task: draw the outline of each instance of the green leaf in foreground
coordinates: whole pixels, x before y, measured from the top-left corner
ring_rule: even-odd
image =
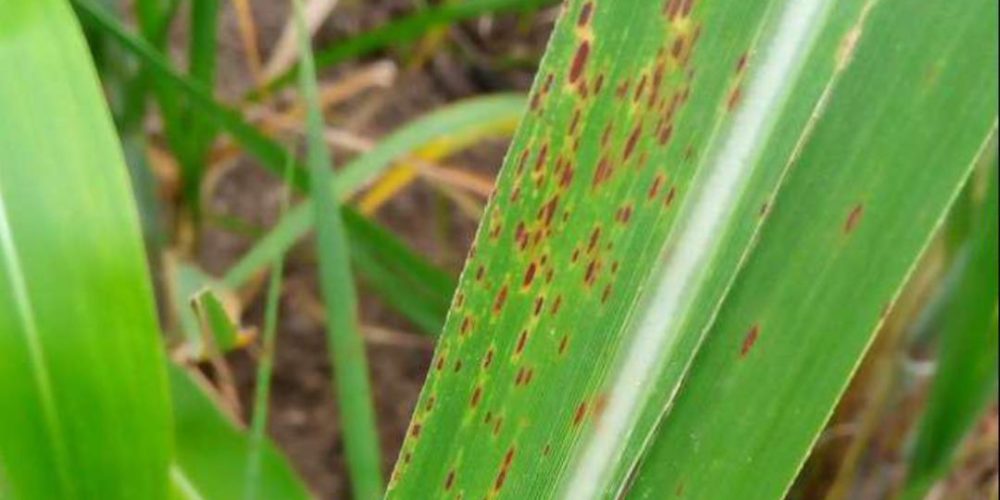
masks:
[[[695,498],[776,498],[785,492],[881,319],[963,181],[996,120],[996,65],[996,19],[996,4],[986,0],[960,5],[942,0],[824,0],[612,2],[570,1],[559,21],[533,89],[530,112],[519,128],[462,279],[390,485],[389,496],[404,498],[428,494],[542,499],[559,493],[571,498],[615,497],[624,492],[657,499],[672,493]]]
[[[169,404],[151,285],[146,269],[136,209],[132,200],[122,154],[81,32],[68,5],[60,0],[2,0],[0,8],[0,170],[0,381],[0,462],[5,490],[17,498],[165,498],[168,490],[167,471],[170,449]]]
[[[213,390],[181,367],[170,362],[168,369],[174,412],[175,441],[174,462],[171,473],[174,485],[187,493],[184,497],[189,499],[224,500],[244,497],[244,491],[247,458],[251,450],[251,445],[246,434],[230,416],[223,413],[208,394]],[[270,442],[265,440],[259,446],[260,465],[256,486],[259,498],[290,500],[310,498],[310,494],[282,455]]]
[[[905,497],[912,499],[923,498],[932,485],[947,472],[957,447],[988,403],[996,398],[998,361],[997,289],[998,255],[998,178],[995,141],[987,153],[993,156],[985,198],[975,213],[976,222],[964,252],[965,262],[944,311],[937,370],[926,410],[922,418],[910,462]]]
[[[328,344],[341,417],[347,465],[355,498],[366,500],[382,497],[381,465],[365,348],[359,329],[357,299],[350,264],[346,230],[341,216],[339,202],[334,193],[338,192],[329,151],[323,137],[324,127],[310,45],[299,1],[293,0],[300,52],[304,62],[300,68],[300,88],[307,106],[307,161],[312,182],[310,191],[313,202],[321,293],[326,307]]]

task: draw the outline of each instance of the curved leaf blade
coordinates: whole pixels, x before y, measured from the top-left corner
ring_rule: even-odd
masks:
[[[15,496],[27,498],[164,498],[167,494],[167,467],[170,451],[169,409],[163,361],[149,277],[145,265],[137,216],[122,154],[82,36],[68,5],[60,0],[2,1],[0,24],[0,67],[6,68],[0,83],[0,351],[0,463],[7,489]]]

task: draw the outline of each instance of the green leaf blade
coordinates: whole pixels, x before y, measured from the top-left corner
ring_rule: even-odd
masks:
[[[934,38],[938,46],[891,43],[858,53],[874,12],[881,12],[877,31],[888,29],[884,18],[907,11],[898,3],[879,11],[880,2],[624,2],[606,3],[581,1],[569,2],[555,31],[532,94],[532,110],[518,131],[461,282],[390,486],[389,496],[403,498],[428,491],[475,496],[544,497],[562,493],[573,498],[616,497],[627,485],[641,456],[675,420],[668,408],[689,391],[683,380],[693,365],[699,374],[699,350],[716,343],[716,323],[763,247],[782,249],[782,238],[814,236],[809,221],[837,221],[821,243],[835,245],[844,226],[853,230],[870,205],[821,155],[823,169],[799,181],[819,192],[784,194],[809,148],[847,154],[838,160],[876,173],[873,156],[901,154],[913,142],[943,133],[938,124],[969,115],[968,133],[946,135],[931,169],[940,185],[918,176],[922,191],[890,193],[909,209],[930,194],[913,226],[886,274],[876,274],[855,260],[845,268],[866,271],[880,290],[894,292],[966,173],[968,162],[997,115],[982,93],[986,80],[951,81],[979,100],[975,113],[966,101],[954,112],[941,100],[928,104],[896,87],[921,80],[914,73],[954,46]],[[810,441],[803,448],[788,448],[759,487],[776,496],[795,470]],[[771,263],[763,288],[803,294],[816,272],[777,282],[781,266]],[[751,349],[766,325],[751,322],[740,328],[736,353]],[[784,200],[795,229],[770,230],[772,210]],[[801,404],[822,414],[839,393],[820,390]],[[856,190],[886,189],[883,176],[858,174]],[[699,489],[720,494],[718,475],[694,473]],[[873,329],[881,305],[864,304],[876,315],[857,314],[856,323]],[[874,62],[899,53],[909,58],[907,65],[879,68]],[[893,247],[885,239],[859,244],[871,253]],[[821,311],[807,319],[823,326],[836,319]],[[890,121],[888,111],[905,112],[904,127]],[[838,388],[848,375],[830,366]],[[758,448],[732,447],[729,453],[758,453]],[[684,449],[673,449],[670,459],[684,461]],[[921,126],[920,112],[939,119]],[[743,467],[746,487],[756,469]],[[901,39],[920,38],[924,25]],[[642,491],[661,497],[669,487]],[[858,77],[858,63],[873,78]],[[730,407],[720,419],[741,414]],[[841,208],[849,195],[861,200]],[[727,431],[708,425],[704,433]],[[748,383],[734,374],[732,383]]]
[[[773,498],[785,492],[846,385],[877,327],[961,186],[996,121],[996,72],[982,68],[981,61],[996,55],[996,47],[984,41],[996,37],[995,6],[986,1],[970,11],[946,2],[883,1],[876,3],[855,48],[853,58],[816,129],[798,157],[761,232],[758,245],[722,307],[678,397],[637,475],[632,494],[639,498],[655,497],[666,491],[681,491],[683,496]],[[947,128],[946,123],[962,123],[963,127]]]
[[[355,498],[366,500],[381,497],[383,490],[380,455],[365,347],[359,330],[358,303],[351,271],[347,235],[336,195],[339,191],[329,152],[323,137],[324,127],[311,49],[299,0],[294,0],[299,47],[304,62],[299,71],[300,88],[307,106],[307,162],[312,180],[310,192],[313,203],[321,291],[326,309],[328,344],[342,423],[346,460]]]
[[[0,375],[6,382],[0,386],[0,466],[7,487],[14,496],[30,498],[164,498],[167,493],[167,466],[170,450],[169,405],[151,286],[145,265],[138,222],[121,153],[84,41],[66,3],[47,0],[34,2],[4,2],[0,33],[0,67],[11,69],[0,82],[0,217],[2,224],[0,271]]]

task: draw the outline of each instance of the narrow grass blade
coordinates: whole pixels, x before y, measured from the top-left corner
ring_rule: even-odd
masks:
[[[145,263],[136,208],[132,200],[124,160],[80,29],[69,6],[61,0],[2,0],[0,8],[0,159],[0,365],[0,467],[6,492],[17,498],[166,498],[168,485],[167,469],[170,450],[169,404],[151,285]]]
[[[174,407],[174,426],[176,435],[174,447],[174,464],[171,471],[173,486],[189,493],[182,497],[216,500],[244,498],[247,458],[252,446],[246,434],[230,416],[223,413],[208,394],[211,389],[180,367],[170,362],[168,369],[171,394]],[[309,492],[282,455],[268,440],[260,444],[260,464],[257,486],[258,498],[293,499],[311,498]]]
[[[367,500],[382,497],[382,487],[380,455],[364,344],[359,331],[357,301],[350,265],[347,235],[340,213],[339,202],[334,194],[338,190],[329,151],[323,137],[324,127],[310,45],[299,1],[293,0],[300,49],[304,62],[300,68],[300,89],[307,107],[307,155],[310,174],[313,180],[310,192],[313,202],[321,292],[326,306],[328,343],[340,411],[348,470],[355,498]]]
[[[510,12],[523,12],[554,4],[554,0],[472,0],[463,2],[450,2],[424,8],[413,14],[368,31],[319,51],[315,55],[315,66],[320,69],[331,67],[349,60],[360,57],[386,47],[416,40],[434,28],[491,13]],[[298,67],[296,64],[269,82],[264,89],[259,89],[248,94],[247,98],[254,99],[278,89],[294,81]]]
[[[996,23],[985,0],[971,10],[942,1],[880,0],[595,2],[569,1],[555,30],[532,93],[530,110],[516,135],[459,286],[390,485],[390,498],[422,495],[593,498],[618,497],[636,477],[635,494],[659,498],[677,491],[697,498],[776,497],[782,494],[853,369],[879,318],[968,173],[971,162],[996,119],[995,72],[980,63],[994,60]]]
[[[251,500],[260,497],[260,478],[263,446],[265,442],[268,417],[268,407],[270,399],[270,388],[273,366],[279,309],[282,284],[284,252],[275,256],[271,266],[265,309],[264,327],[257,369],[250,437],[250,447],[247,460],[246,491],[244,498]],[[282,203],[282,213],[287,211],[290,195],[286,190]],[[286,180],[291,171],[290,161],[286,168]]]
[[[998,238],[998,197],[996,147],[994,142],[987,153],[993,157],[988,186],[975,217],[976,221],[965,251],[967,259],[954,287],[954,292],[945,308],[936,373],[926,410],[921,420],[910,462],[904,498],[915,499],[924,498],[931,486],[947,472],[957,447],[985,407],[996,398],[998,362],[997,288]]]
[[[272,266],[265,309],[265,320],[258,366],[251,427],[246,478],[246,499],[260,498],[262,449],[266,431],[271,378],[272,374],[278,311],[282,279],[282,261],[279,256]]]
[[[183,118],[183,135],[185,139],[183,149],[173,151],[179,158],[183,171],[182,183],[185,198],[197,221],[200,213],[200,192],[207,153],[215,137],[214,127],[203,115],[192,108],[192,104],[185,103]],[[192,80],[208,91],[210,96],[215,83],[217,46],[216,42],[219,7],[219,0],[199,0],[191,3],[190,18],[190,37],[188,45],[189,74]]]

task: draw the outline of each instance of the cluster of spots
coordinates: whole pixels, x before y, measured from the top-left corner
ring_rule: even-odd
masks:
[[[582,432],[589,415],[598,424],[608,401],[605,394],[594,395],[592,386],[574,386],[563,397],[539,396],[544,381],[579,365],[596,350],[592,326],[622,309],[614,306],[641,276],[635,269],[653,257],[643,252],[641,261],[627,251],[649,246],[641,243],[664,234],[683,177],[671,169],[695,156],[694,148],[677,123],[693,95],[695,70],[692,61],[702,28],[692,16],[695,0],[665,0],[662,11],[667,25],[660,47],[651,49],[641,68],[608,72],[606,40],[592,28],[601,12],[594,0],[584,0],[563,25],[575,37],[557,64],[543,67],[529,101],[530,111],[523,125],[536,133],[514,145],[478,237],[483,254],[473,248],[418,410],[413,419],[403,454],[407,458],[423,433],[433,436],[489,437],[469,445],[491,449],[467,460],[501,464],[494,477],[488,467],[479,478],[452,459],[438,460],[445,451],[416,452],[421,471],[446,490],[469,493],[472,484],[496,495],[509,481],[516,448],[527,459],[569,449],[567,443]],[[524,440],[524,433],[540,431],[519,406],[540,397],[569,401],[558,409],[558,425],[575,431],[540,440]],[[593,102],[600,98],[615,110],[609,117],[597,114]],[[748,64],[744,54],[736,64],[739,75]],[[756,339],[757,325],[744,349],[744,356]],[[457,427],[439,431],[445,421]],[[590,205],[610,208],[596,213]]]

